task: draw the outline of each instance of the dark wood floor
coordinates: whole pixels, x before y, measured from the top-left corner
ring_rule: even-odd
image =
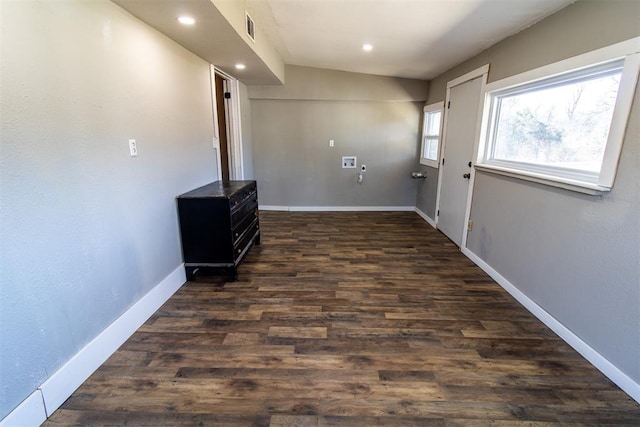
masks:
[[[446,238],[413,213],[262,213],[262,246],[253,248],[239,271],[239,281],[227,284],[212,276],[186,284],[56,411],[45,426],[63,425],[356,426],[391,426],[579,425],[640,425],[640,407],[516,302],[468,259]]]

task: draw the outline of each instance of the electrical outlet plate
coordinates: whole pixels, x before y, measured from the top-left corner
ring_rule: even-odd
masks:
[[[129,139],[129,144],[130,154],[132,157],[137,156],[138,153],[136,140],[134,139]]]
[[[342,168],[356,168],[357,166],[357,157],[353,156],[343,156],[342,159]]]

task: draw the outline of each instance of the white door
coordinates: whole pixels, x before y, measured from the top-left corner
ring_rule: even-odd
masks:
[[[482,86],[486,77],[483,75],[450,87],[446,114],[447,114],[444,145],[440,168],[440,186],[437,227],[457,245],[461,246],[465,227],[466,206],[472,169],[471,165],[476,135],[476,129]]]

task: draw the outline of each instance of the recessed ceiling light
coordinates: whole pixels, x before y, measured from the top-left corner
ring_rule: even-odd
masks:
[[[194,18],[190,16],[182,15],[181,17],[180,15],[177,19],[181,24],[186,25],[193,25],[195,24],[195,20]]]
[[[365,51],[372,51],[373,47],[371,44],[367,43],[366,43],[362,45],[362,49]]]
[[[245,64],[239,63],[235,65],[235,68],[239,70],[242,70],[246,68]]]

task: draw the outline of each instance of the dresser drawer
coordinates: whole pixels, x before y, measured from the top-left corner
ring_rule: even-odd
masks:
[[[252,198],[257,199],[257,194],[256,185],[254,184],[248,186],[230,197],[230,206],[232,210],[236,209],[238,206],[243,204],[247,199]]]
[[[241,234],[246,227],[258,217],[258,203],[256,198],[254,197],[246,201],[235,210],[231,215],[231,227],[234,233],[234,239],[237,238],[236,233]]]
[[[256,218],[250,226],[244,233],[239,236],[239,238],[234,245],[234,259],[236,259],[243,254],[243,253],[251,244],[253,239],[259,231],[259,224]]]

